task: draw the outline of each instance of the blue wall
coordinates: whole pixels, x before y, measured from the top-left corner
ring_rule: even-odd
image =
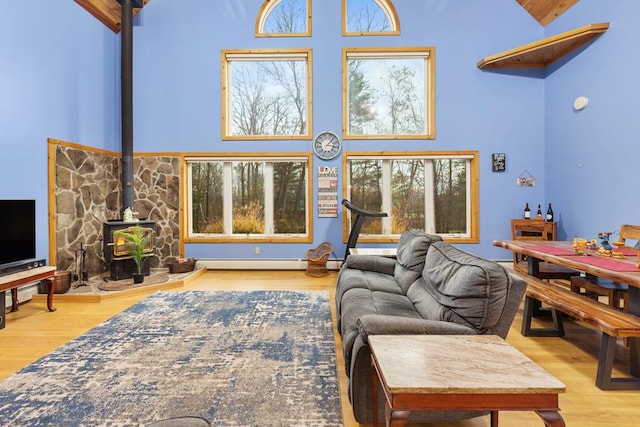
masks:
[[[220,119],[220,50],[232,48],[304,47],[313,49],[313,135],[322,130],[341,131],[341,52],[343,47],[392,46],[436,46],[436,140],[402,141],[345,141],[345,150],[479,150],[481,165],[481,245],[465,245],[468,250],[504,258],[508,255],[492,248],[492,239],[509,237],[508,219],[520,214],[526,200],[543,202],[544,80],[481,72],[474,64],[483,57],[542,37],[545,30],[514,1],[493,1],[489,8],[486,1],[396,1],[395,5],[401,24],[401,35],[396,37],[341,37],[340,1],[313,1],[313,36],[309,38],[254,38],[254,25],[262,0],[224,1],[194,0],[186,8],[178,2],[154,0],[143,10],[142,25],[135,29],[135,123],[136,151],[230,152],[255,151],[311,151],[311,141],[222,141]],[[229,257],[253,258],[255,246],[261,246],[261,258],[303,258],[307,249],[325,240],[333,241],[338,257],[343,253],[341,215],[336,219],[314,219],[314,244],[227,245],[189,244],[186,249],[188,255],[206,258]],[[525,168],[539,175],[541,186],[516,192],[515,179]],[[490,160],[492,152],[507,152],[509,170],[501,175],[490,172]],[[328,165],[341,165],[337,159]],[[314,166],[327,164],[315,160]]]
[[[3,1],[0,17],[0,150],[0,198],[36,199],[38,240],[37,245],[37,258],[48,258],[47,137],[55,138],[113,150],[119,137],[119,115],[116,120],[116,75],[119,66],[114,61],[118,40],[116,35],[71,0]]]
[[[560,220],[564,236],[569,238],[578,235],[595,238],[598,231],[616,231],[622,223],[640,224],[640,208],[638,164],[640,149],[637,124],[640,120],[640,57],[637,52],[640,39],[640,27],[637,20],[640,15],[640,2],[632,0],[609,2],[582,0],[546,29],[553,34],[591,23],[610,22],[609,30],[584,50],[560,66],[552,69],[545,80],[546,142],[546,193],[561,214]],[[579,112],[573,110],[573,101],[578,95],[590,98],[587,108]]]
[[[343,47],[392,46],[436,46],[436,140],[411,141],[345,141],[345,150],[480,150],[480,244],[461,246],[466,250],[494,259],[509,259],[508,252],[491,246],[492,240],[509,237],[508,219],[520,216],[524,205],[552,202],[565,237],[580,234],[590,237],[602,229],[613,229],[622,222],[633,222],[639,201],[631,199],[634,174],[633,154],[639,153],[633,135],[636,112],[638,59],[634,58],[640,30],[631,21],[640,11],[638,0],[583,0],[546,28],[538,24],[515,0],[398,0],[394,3],[402,26],[400,37],[341,37],[340,0],[314,0],[312,38],[254,38],[254,24],[263,0],[152,0],[140,15],[134,30],[134,130],[135,152],[202,152],[311,151],[311,141],[222,141],[220,121],[220,50],[235,48],[305,47],[313,49],[314,135],[322,130],[341,131],[341,51]],[[7,3],[0,18],[0,144],[4,151],[0,176],[4,184],[1,197],[38,198],[39,253],[46,257],[46,137],[52,137],[116,151],[119,145],[119,38],[72,1],[35,0]],[[480,58],[586,24],[607,21],[612,23],[608,32],[577,54],[549,70],[546,76],[539,73],[486,72],[475,67]],[[261,258],[303,258],[307,249],[327,240],[334,244],[338,258],[343,254],[341,215],[336,219],[314,219],[314,244],[188,244],[187,255],[205,258],[254,258],[254,246],[261,246]],[[491,154],[495,152],[507,153],[507,172],[491,173]],[[515,187],[515,179],[526,170],[537,178],[536,187]],[[579,114],[572,110],[573,99],[581,94],[590,97],[590,106]],[[327,163],[314,160],[314,165],[340,165],[339,160]],[[602,202],[617,202],[613,209]]]

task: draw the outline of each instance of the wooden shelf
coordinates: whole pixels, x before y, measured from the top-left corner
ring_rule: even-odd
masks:
[[[602,34],[608,29],[610,23],[599,23],[588,25],[531,43],[481,59],[477,64],[478,69],[530,68],[543,68]]]

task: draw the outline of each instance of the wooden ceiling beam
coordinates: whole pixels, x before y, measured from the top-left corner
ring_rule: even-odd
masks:
[[[516,0],[522,7],[542,25],[546,26],[571,7],[580,0]]]
[[[121,7],[118,0],[74,0],[92,15],[114,32],[117,33],[121,30]],[[133,8],[133,17],[142,9],[140,8]],[[142,0],[144,1],[143,5],[145,5],[151,0]]]

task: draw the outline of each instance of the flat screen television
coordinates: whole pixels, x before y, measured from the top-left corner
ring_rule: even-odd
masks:
[[[35,200],[0,200],[0,268],[9,267],[20,264],[21,262],[35,259],[36,255],[36,233],[35,210]]]

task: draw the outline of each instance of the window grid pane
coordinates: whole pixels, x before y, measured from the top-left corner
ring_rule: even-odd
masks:
[[[344,104],[347,131],[345,137],[355,138],[380,137],[389,136],[409,138],[426,137],[431,139],[433,132],[431,126],[433,113],[431,96],[433,80],[431,76],[431,50],[427,48],[414,48],[406,50],[346,49],[345,73],[346,97]]]
[[[188,214],[190,237],[225,236],[243,237],[278,236],[303,237],[308,235],[308,161],[299,159],[291,160],[259,161],[249,158],[245,159],[226,160],[188,159],[189,187],[189,210]]]
[[[222,84],[223,102],[223,139],[248,139],[259,137],[270,139],[281,138],[307,138],[310,133],[309,128],[311,103],[309,63],[311,59],[311,50],[281,49],[280,50],[242,51],[223,51],[223,80]]]
[[[405,229],[410,228],[440,235],[449,239],[470,241],[478,237],[471,235],[472,223],[478,219],[471,214],[473,206],[477,204],[477,189],[472,180],[477,154],[443,155],[433,152],[420,156],[413,154],[404,159],[399,155],[372,154],[371,158],[363,154],[355,154],[347,160],[349,176],[347,193],[354,204],[368,210],[389,212],[389,218],[372,218],[364,222],[361,236],[372,239],[399,236]]]

